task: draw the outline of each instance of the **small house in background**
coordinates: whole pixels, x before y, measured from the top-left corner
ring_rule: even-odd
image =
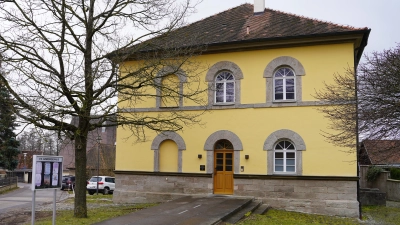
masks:
[[[13,176],[17,176],[18,178],[18,182],[31,183],[32,181],[32,169],[33,155],[43,155],[43,151],[27,150],[22,150],[18,156],[18,163],[17,168],[13,171],[8,171],[7,173]]]
[[[96,163],[96,170],[97,168],[97,162],[98,154],[100,157],[100,163],[105,162],[105,165],[99,164],[103,171],[113,171],[115,167],[115,162],[107,163],[111,159],[115,159],[116,130],[116,126],[109,126],[107,127],[101,127],[89,132],[86,151],[87,151],[87,156],[88,176],[93,173],[91,172]],[[65,139],[61,147],[60,153],[59,155],[64,157],[63,168],[63,175],[75,175],[75,148],[73,140]],[[77,118],[73,118],[71,121],[71,124],[77,124],[78,122]],[[109,125],[110,121],[106,121],[104,125]],[[110,174],[99,174],[102,175],[113,175],[109,173]],[[99,154],[95,153],[99,150]]]
[[[389,168],[393,167],[400,168],[400,140],[363,140],[361,144],[359,156],[359,165],[371,165]]]
[[[357,199],[357,155],[355,149],[348,149],[354,153],[349,154],[328,142],[321,134],[321,130],[332,132],[329,128],[330,121],[316,109],[325,105],[314,97],[315,91],[323,89],[325,83],[333,83],[334,73],[345,73],[347,67],[356,68],[367,43],[370,29],[349,27],[265,8],[264,0],[256,0],[254,5],[244,4],[180,28],[165,36],[163,45],[181,43],[177,48],[189,45],[207,46],[200,56],[196,56],[195,61],[208,69],[199,71],[201,82],[197,82],[183,66],[174,74],[169,74],[170,68],[161,68],[153,78],[155,84],[166,85],[170,79],[180,84],[175,86],[181,93],[198,87],[207,90],[203,95],[209,111],[201,116],[202,124],[184,127],[182,131],[157,133],[146,129],[147,142],[136,142],[130,138],[133,132],[123,127],[118,127],[115,174],[116,178],[116,188],[113,198],[114,202],[159,202],[190,195],[227,195],[251,197],[260,200],[273,207],[294,211],[354,217],[359,217],[359,203]],[[205,107],[182,98],[171,104],[167,103],[157,88],[147,90],[155,97],[133,105],[119,104],[120,113],[137,113],[150,116],[177,111],[192,113],[202,113]],[[140,65],[140,52],[135,52],[119,65],[122,76]],[[181,76],[186,73],[190,76]]]
[[[359,169],[361,201],[364,205],[382,205],[386,204],[386,200],[396,201],[400,201],[400,182],[399,178],[400,160],[400,140],[365,140],[361,142],[359,154]],[[370,175],[368,180],[369,173]]]

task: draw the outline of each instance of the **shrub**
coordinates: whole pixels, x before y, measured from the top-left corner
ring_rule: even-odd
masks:
[[[400,168],[390,168],[390,175],[391,179],[393,179],[400,180]]]
[[[382,171],[382,169],[378,167],[372,166],[371,165],[368,169],[367,174],[367,181],[372,181],[376,180],[379,175]]]

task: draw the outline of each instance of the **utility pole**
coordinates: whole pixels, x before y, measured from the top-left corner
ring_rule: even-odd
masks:
[[[100,145],[101,137],[102,136],[98,135],[97,140],[97,145],[98,155],[97,160],[98,158],[97,165],[97,182],[96,195],[98,195],[99,183],[99,163],[100,159],[99,161],[100,153],[99,154],[100,150]]]

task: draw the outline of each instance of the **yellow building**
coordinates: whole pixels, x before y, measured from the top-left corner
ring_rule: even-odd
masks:
[[[131,135],[130,131],[120,126],[117,130],[116,168],[116,190],[113,197],[115,202],[160,202],[188,195],[205,195],[214,194],[255,197],[274,207],[296,211],[358,217],[356,153],[350,154],[326,141],[320,131],[329,131],[329,122],[317,108],[324,104],[313,97],[315,91],[323,88],[324,82],[332,83],[334,73],[343,73],[347,67],[357,66],[367,41],[370,29],[349,27],[302,17],[265,8],[263,1],[256,1],[256,7],[250,4],[241,5],[182,28],[176,32],[196,33],[196,39],[208,47],[195,60],[208,68],[200,73],[200,87],[208,90],[203,96],[207,101],[207,111],[200,117],[202,124],[186,127],[178,132],[170,131],[159,133],[149,130],[146,134],[147,141],[138,143],[127,140]],[[152,115],[162,112],[178,111],[189,113],[202,113],[205,107],[175,96],[170,100],[157,97],[141,103],[132,108],[120,104],[120,109]],[[184,65],[175,76],[154,80],[164,86],[172,82],[180,84],[175,87],[182,92],[186,91],[183,83],[188,82]],[[140,62],[133,59],[121,63],[120,68],[127,68]],[[148,90],[158,97],[157,90]]]

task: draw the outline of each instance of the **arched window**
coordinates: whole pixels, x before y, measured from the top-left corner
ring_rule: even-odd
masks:
[[[274,152],[274,172],[278,173],[282,172],[283,173],[295,173],[296,171],[296,151],[295,147],[293,143],[287,140],[283,140],[285,141],[280,141],[275,145]]]
[[[240,80],[243,79],[243,74],[239,66],[232,62],[226,61],[220,61],[211,66],[206,75],[206,82],[208,82],[208,101],[209,105],[214,105],[219,107],[223,107],[233,105],[240,105],[240,94],[241,90],[240,86]]]
[[[292,57],[288,56],[282,56],[276,58],[269,62],[264,71],[263,77],[266,78],[266,85],[267,89],[266,94],[266,103],[279,103],[289,102],[289,103],[302,101],[302,78],[305,74],[305,70],[300,61]]]
[[[280,67],[274,74],[274,100],[295,100],[295,92],[296,94],[295,85],[295,74],[293,70],[291,68],[287,67]]]
[[[215,102],[218,103],[225,103],[234,102],[235,100],[235,82],[234,77],[231,73],[227,71],[223,71],[216,76],[215,81]]]

